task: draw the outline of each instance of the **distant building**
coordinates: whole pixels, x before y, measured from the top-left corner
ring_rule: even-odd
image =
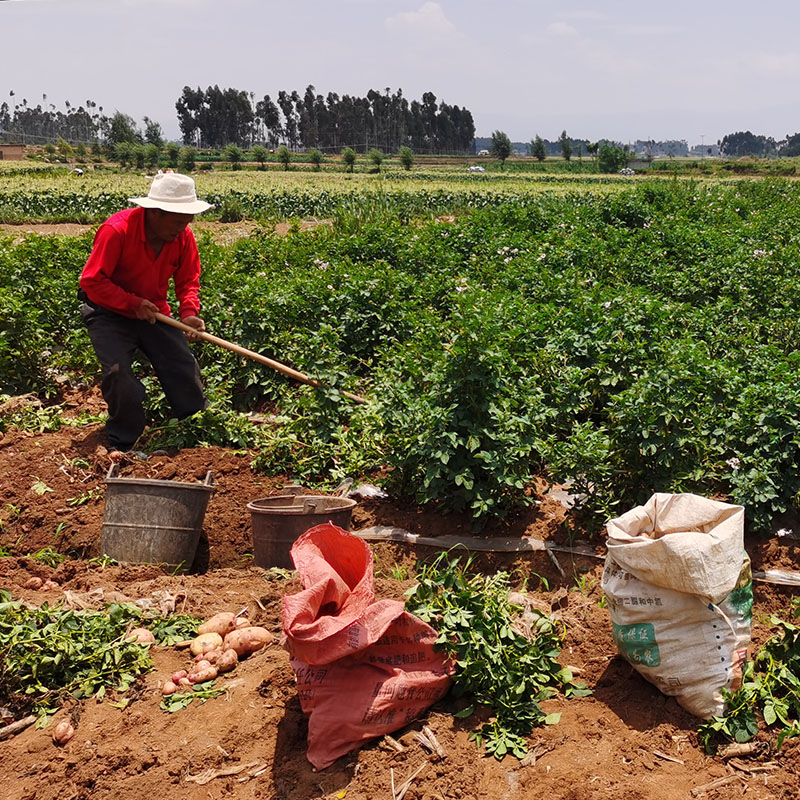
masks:
[[[635,155],[647,158],[651,158],[689,156],[689,148],[686,140],[667,140],[663,141],[649,140],[637,140],[629,147]]]
[[[701,144],[692,147],[689,152],[689,155],[695,157],[719,157],[720,153],[718,145],[714,144],[705,145]]]
[[[10,160],[15,161],[25,159],[24,145],[20,145],[0,144],[0,160]]]

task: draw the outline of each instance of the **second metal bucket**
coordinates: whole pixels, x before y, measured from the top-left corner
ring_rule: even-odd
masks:
[[[278,495],[252,501],[247,506],[251,513],[255,565],[266,568],[277,567],[293,569],[290,551],[295,540],[307,530],[317,525],[330,522],[345,530],[349,530],[352,510],[357,501],[348,498],[328,496],[304,495]]]

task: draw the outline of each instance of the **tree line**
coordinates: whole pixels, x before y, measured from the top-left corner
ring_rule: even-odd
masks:
[[[629,149],[608,140],[600,140],[596,142],[585,140],[578,140],[576,149],[576,140],[570,138],[565,129],[559,137],[558,142],[560,154],[565,161],[570,161],[577,150],[580,157],[584,151],[593,158],[597,158],[599,169],[603,172],[615,172],[625,167],[630,156]],[[498,130],[492,133],[489,152],[503,163],[514,151],[513,143],[505,132]],[[552,150],[546,146],[546,140],[537,134],[528,145],[528,154],[541,162],[549,155],[552,155]]]
[[[421,100],[407,100],[401,90],[369,91],[365,97],[329,93],[324,97],[310,84],[302,95],[296,91],[279,91],[274,101],[268,94],[258,100],[253,93],[238,89],[210,86],[206,89],[185,87],[176,103],[177,117],[184,144],[198,148],[220,148],[231,145],[247,148],[258,145],[274,148],[283,145],[293,151],[315,149],[339,153],[345,146],[363,154],[375,149],[392,153],[406,146],[419,153],[469,152],[475,136],[474,120],[469,109],[441,101],[431,92],[423,93]],[[66,100],[63,110],[48,102],[44,93],[40,103],[30,104],[26,98],[16,101],[13,90],[9,100],[0,104],[0,134],[32,144],[54,143],[61,139],[73,144],[101,144],[112,148],[123,142],[163,146],[164,138],[160,124],[146,117],[141,128],[131,116],[119,111],[109,115],[92,99],[76,106]]]
[[[329,93],[324,97],[310,84],[302,96],[296,91],[279,91],[274,101],[268,94],[257,101],[253,93],[231,88],[184,89],[175,106],[184,145],[201,148],[284,146],[293,151],[314,149],[339,153],[345,146],[364,153],[374,150],[393,153],[405,146],[418,153],[463,153],[489,145],[489,139],[476,139],[473,117],[468,109],[439,101],[431,91],[423,94],[421,100],[408,101],[399,88],[396,92],[370,90],[365,97]],[[103,106],[90,99],[78,105],[65,100],[63,110],[48,101],[47,93],[34,105],[11,90],[8,99],[0,104],[0,135],[11,141],[42,145],[62,140],[70,144],[102,145],[114,150],[120,143],[166,146],[161,124],[145,116],[141,126],[124,112],[105,113]],[[718,141],[720,155],[727,158],[800,156],[800,131],[779,140],[747,131],[731,132]],[[526,148],[534,157],[598,155],[599,143],[570,137],[564,131],[553,141],[536,136]],[[633,149],[657,155],[668,145],[668,152],[683,156],[686,142],[637,142]]]
[[[777,141],[772,137],[754,134],[748,130],[732,133],[725,136],[718,142],[721,155],[732,158],[749,156],[758,157],[785,157],[800,156],[800,133],[788,134],[783,140]]]
[[[475,135],[473,116],[468,109],[438,101],[433,92],[425,92],[420,100],[407,100],[399,88],[396,92],[371,90],[363,97],[331,92],[323,96],[310,84],[304,92],[280,90],[274,100],[268,95],[256,100],[254,95],[243,90],[210,86],[206,89],[185,87],[176,104],[179,124],[184,144],[200,147],[219,147],[231,143],[245,148],[259,143],[273,148],[282,144],[294,151],[315,148],[336,153],[346,146],[365,153],[373,148],[392,153],[405,145],[420,153],[469,152]]]
[[[11,139],[19,139],[23,143],[38,144],[55,143],[59,140],[74,144],[115,146],[121,142],[152,144],[162,148],[164,141],[164,135],[160,124],[145,116],[141,129],[133,118],[119,111],[109,115],[105,113],[103,107],[90,99],[79,105],[72,104],[69,100],[65,101],[63,111],[48,101],[47,93],[42,95],[42,102],[32,105],[25,97],[16,102],[13,89],[9,94],[14,106],[7,101],[0,103],[0,133]]]

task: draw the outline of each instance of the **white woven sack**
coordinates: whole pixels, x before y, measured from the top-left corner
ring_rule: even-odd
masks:
[[[744,508],[694,495],[658,493],[646,503],[607,523],[608,551],[602,584],[609,602],[614,638],[621,655],[643,676],[697,717],[707,718],[722,713],[724,704],[720,690],[737,688],[750,639],[752,600],[750,565],[743,544]]]

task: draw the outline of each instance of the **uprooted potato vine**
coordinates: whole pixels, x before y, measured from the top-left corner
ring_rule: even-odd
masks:
[[[503,571],[493,575],[469,574],[472,557],[462,563],[444,552],[429,565],[421,565],[417,574],[418,584],[409,591],[406,606],[408,610],[433,626],[439,632],[435,647],[445,651],[455,664],[452,694],[457,697],[468,695],[472,703],[454,715],[460,718],[469,717],[478,705],[490,706],[495,718],[471,733],[470,738],[498,759],[509,753],[522,759],[528,751],[527,737],[536,725],[558,723],[561,714],[546,715],[538,703],[562,691],[568,697],[586,696],[592,692],[581,683],[575,682],[571,672],[557,661],[561,645],[560,631],[552,619],[532,608],[531,635],[525,636],[518,625],[521,609],[509,601],[509,575]]]
[[[164,711],[170,713],[174,713],[187,707],[195,700],[199,700],[201,703],[225,693],[226,689],[222,688],[215,688],[213,680],[195,684],[187,691],[164,696],[159,706]]]
[[[44,605],[40,608],[30,608],[19,602],[13,602],[8,591],[0,591],[0,704],[39,715],[41,723],[54,713],[69,696],[78,699],[93,697],[102,698],[112,691],[121,693],[131,688],[139,676],[153,668],[148,646],[125,638],[126,632],[132,627],[146,624],[159,644],[173,644],[194,634],[199,621],[187,615],[157,616],[132,604],[110,604],[105,611],[79,611]]]
[[[749,741],[757,735],[759,728],[759,714],[768,728],[780,724],[776,744],[779,749],[786,739],[800,736],[800,627],[773,616],[770,622],[779,632],[767,642],[752,661],[747,663],[743,671],[742,685],[736,692],[722,691],[726,704],[725,714],[704,722],[698,729],[700,738],[707,751],[711,752],[718,741],[725,738],[740,743]],[[800,597],[792,600],[792,617],[800,617]]]

